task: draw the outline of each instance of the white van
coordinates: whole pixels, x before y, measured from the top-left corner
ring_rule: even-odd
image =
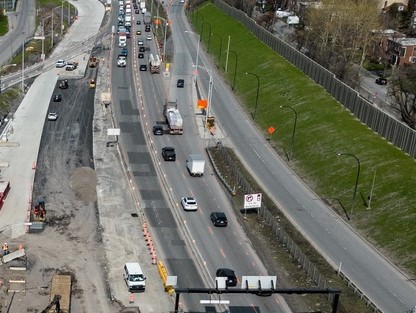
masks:
[[[129,292],[138,291],[144,291],[145,289],[145,282],[146,278],[143,273],[139,264],[137,263],[126,263],[124,267],[124,271],[123,276],[129,290]]]

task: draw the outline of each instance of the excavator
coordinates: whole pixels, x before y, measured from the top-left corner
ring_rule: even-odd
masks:
[[[60,306],[60,302],[61,296],[56,294],[51,302],[41,313],[51,313],[50,309],[54,306],[55,306],[55,310],[52,312],[59,313],[61,312]]]

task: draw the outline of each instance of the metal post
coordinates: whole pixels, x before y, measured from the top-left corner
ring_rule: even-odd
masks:
[[[165,61],[166,57],[165,53],[166,49],[166,44],[167,30],[168,24],[169,24],[167,20],[165,20],[165,26],[164,39],[163,52],[163,56],[164,60],[162,61]]]
[[[198,68],[198,63],[199,55],[200,39],[200,35],[194,32],[190,31],[184,31],[187,33],[191,33],[195,35],[196,36],[197,36],[198,43],[197,44],[197,49],[196,62],[195,66],[196,70],[195,70],[197,74]]]
[[[369,197],[368,201],[369,199],[368,205],[368,209],[371,209],[371,202],[373,194],[373,191],[375,183],[376,174],[376,170],[375,168],[374,173],[373,180],[371,189]]]
[[[295,109],[293,107],[285,105],[282,105],[281,108],[287,108],[291,109],[294,113],[294,124],[292,134],[291,143],[289,152],[288,156],[288,160],[289,162],[292,158],[293,154],[293,150],[295,134],[297,122],[297,113]]]
[[[43,62],[45,60],[44,45],[45,34],[44,29],[44,19],[42,19],[42,38],[43,36],[42,41],[42,47],[41,58]]]
[[[221,63],[220,65],[221,58],[222,46],[222,37],[220,35],[212,33],[214,34],[211,35],[218,36],[220,39],[220,45],[219,50],[218,61],[220,67]]]
[[[203,30],[204,26],[204,17],[201,13],[202,21],[200,35],[200,41],[202,41]]]
[[[253,116],[253,120],[255,120],[257,112],[258,105],[258,101],[260,85],[260,79],[258,75],[254,73],[250,72],[246,72],[246,76],[248,74],[255,76],[257,79],[257,90],[256,97],[255,108],[252,118]]]
[[[356,159],[357,163],[357,172],[355,185],[353,195],[352,202],[351,213],[350,214],[352,215],[355,204],[358,185],[360,173],[360,169],[361,165],[360,166],[360,161],[355,155],[347,153],[338,153],[338,156],[350,156]]]
[[[62,0],[61,5],[61,36],[63,35],[63,31],[64,27],[63,26],[63,15],[64,9],[63,11],[64,4],[63,6],[64,2],[63,0]]]
[[[227,74],[228,70],[228,61],[229,57],[230,41],[230,36],[228,36],[228,43],[226,52],[227,52],[226,58],[225,71]]]
[[[69,28],[70,22],[70,3],[71,2],[67,1],[68,5],[68,19],[67,17],[68,24],[67,22]]]
[[[228,49],[227,52],[232,52],[235,56],[236,61],[235,62],[234,76],[233,81],[232,90],[236,89],[235,88],[236,75],[237,71],[238,61],[238,56],[236,52],[234,50]]]
[[[211,34],[211,24],[207,22],[205,23],[209,26],[209,30],[208,45],[207,52],[209,53],[210,46]]]
[[[22,51],[22,74],[21,89],[23,93],[24,91],[24,69],[25,53],[25,39],[23,36]],[[24,35],[24,33],[21,34]]]
[[[51,29],[52,27],[51,32],[51,47],[53,50],[54,42],[54,14],[53,10],[55,9],[52,9],[52,20]]]

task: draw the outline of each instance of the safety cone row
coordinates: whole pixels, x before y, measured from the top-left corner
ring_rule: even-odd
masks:
[[[152,239],[148,230],[147,227],[146,223],[145,222],[142,226],[143,232],[144,238],[145,236],[146,243],[149,248],[152,260],[152,264],[157,264],[157,258],[154,247]]]

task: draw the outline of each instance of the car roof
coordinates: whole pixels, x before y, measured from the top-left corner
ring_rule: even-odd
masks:
[[[225,274],[229,275],[230,274],[234,276],[235,274],[234,270],[227,268],[221,268],[217,270],[217,272],[221,272],[220,271],[224,273]]]
[[[214,212],[211,214],[214,214],[218,217],[224,217],[225,219],[226,216],[224,212]]]

